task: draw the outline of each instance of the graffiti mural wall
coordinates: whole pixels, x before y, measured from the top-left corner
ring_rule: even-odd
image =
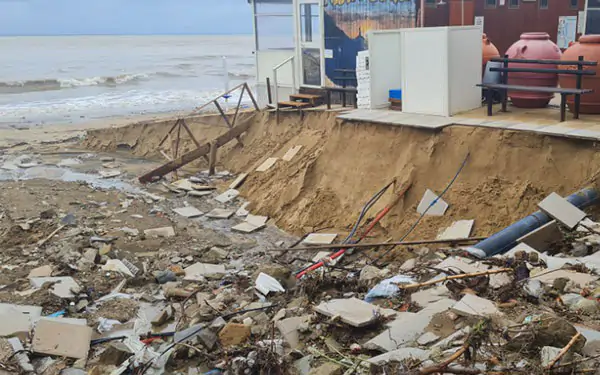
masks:
[[[357,52],[367,49],[368,45],[366,34],[369,30],[379,30],[415,27],[417,14],[416,0],[325,0],[324,16],[325,20],[325,49],[329,51],[330,58],[325,59],[326,81],[327,86],[335,85],[339,86],[343,85],[343,80],[337,79],[343,75],[334,71],[338,69],[355,69]]]

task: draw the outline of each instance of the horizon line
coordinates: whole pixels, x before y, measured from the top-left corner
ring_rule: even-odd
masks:
[[[67,37],[76,36],[201,36],[205,35],[216,36],[252,35],[254,34],[252,32],[242,33],[213,33],[210,32],[206,33],[68,33],[46,34],[6,34],[0,33],[0,37],[52,37],[63,36]]]

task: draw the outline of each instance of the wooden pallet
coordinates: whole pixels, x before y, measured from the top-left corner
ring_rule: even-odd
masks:
[[[290,107],[299,109],[301,108],[312,107],[312,104],[307,102],[289,101],[280,101],[278,104],[279,108],[281,108]]]
[[[310,94],[304,94],[300,93],[298,94],[294,94],[290,95],[290,99],[291,101],[302,102],[307,102],[314,106],[318,105],[318,102],[322,100],[322,96],[318,95]]]

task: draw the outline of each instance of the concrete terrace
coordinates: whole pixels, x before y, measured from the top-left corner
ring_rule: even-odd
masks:
[[[379,110],[355,109],[340,114],[337,118],[348,121],[361,121],[400,126],[406,126],[430,129],[440,129],[450,125],[458,125],[502,129],[520,131],[571,138],[590,140],[600,140],[600,115],[580,115],[580,119],[574,119],[572,113],[567,112],[567,121],[560,122],[560,110],[554,105],[541,109],[521,109],[509,105],[507,113],[500,112],[500,104],[494,106],[494,113],[493,117],[488,117],[485,106],[480,108],[451,117],[411,114],[407,114],[402,112],[383,109]]]

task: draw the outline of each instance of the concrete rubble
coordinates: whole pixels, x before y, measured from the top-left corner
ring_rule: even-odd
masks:
[[[0,357],[7,360],[1,364],[14,373],[65,374],[257,374],[357,374],[512,373],[585,372],[600,367],[600,329],[598,325],[600,289],[600,241],[595,239],[597,224],[587,218],[584,230],[574,230],[583,216],[572,210],[575,218],[563,218],[564,200],[540,204],[557,219],[521,238],[512,250],[496,256],[478,260],[453,242],[470,236],[477,223],[469,219],[447,222],[439,228],[441,242],[426,247],[412,244],[403,256],[378,261],[362,256],[358,248],[333,261],[328,257],[339,249],[326,246],[347,236],[342,227],[325,234],[307,227],[304,238],[284,233],[275,227],[274,219],[252,210],[253,206],[241,199],[237,189],[252,181],[253,174],[208,176],[204,173],[169,184],[158,182],[128,192],[89,187],[62,207],[44,207],[19,219],[3,234],[4,248],[0,255]],[[432,191],[427,191],[418,212],[443,217],[450,206]],[[301,148],[292,147],[276,168],[291,161]],[[324,265],[296,278],[299,272],[322,260]]]

